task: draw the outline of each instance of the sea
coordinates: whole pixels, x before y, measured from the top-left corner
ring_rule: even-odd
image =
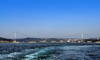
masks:
[[[0,60],[100,60],[100,44],[98,43],[0,43]]]

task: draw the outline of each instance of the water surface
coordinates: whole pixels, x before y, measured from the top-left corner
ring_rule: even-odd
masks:
[[[37,44],[22,43],[17,44],[11,43],[0,43],[0,60],[100,60],[100,45],[98,44],[93,44],[95,43],[91,44],[76,44],[78,43],[73,44],[69,43],[71,44],[63,43],[35,43]]]

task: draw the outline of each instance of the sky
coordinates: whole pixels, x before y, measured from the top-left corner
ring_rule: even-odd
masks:
[[[75,34],[80,33],[84,33],[92,37],[100,37],[100,0],[0,0],[0,37],[5,37],[5,36],[10,34],[14,32],[17,32],[28,35],[32,37],[49,38],[67,38],[67,36]],[[22,37],[20,34],[17,34],[17,38],[21,38]],[[13,37],[14,34],[10,35],[12,36],[8,36],[5,38]],[[81,37],[80,34],[77,38]],[[23,36],[23,37],[27,37],[25,36]],[[85,38],[85,35],[84,36]]]

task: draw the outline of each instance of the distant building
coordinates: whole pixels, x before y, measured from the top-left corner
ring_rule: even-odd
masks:
[[[78,41],[78,43],[81,43],[81,41]]]
[[[95,41],[97,42],[93,42],[96,43],[100,43],[100,41]]]
[[[13,42],[14,43],[16,43],[15,39]]]
[[[36,41],[30,41],[27,43],[36,43]]]
[[[18,42],[14,40],[13,43],[21,43],[19,42]]]
[[[87,41],[87,43],[92,43],[92,41]]]
[[[51,43],[56,43],[56,41],[51,41]]]
[[[60,39],[60,43],[63,43],[65,41],[61,40]]]
[[[41,41],[39,42],[45,43],[47,41],[45,40]]]
[[[70,43],[70,40],[68,40],[67,43]]]

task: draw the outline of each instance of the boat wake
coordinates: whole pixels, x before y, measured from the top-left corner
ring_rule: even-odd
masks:
[[[100,58],[100,50],[99,52],[100,47],[97,45],[78,45],[80,46],[76,45],[77,46],[71,45],[73,46],[56,46],[44,47],[40,48],[28,49],[23,50],[19,52],[15,52],[7,54],[4,54],[0,55],[0,60],[96,60],[94,59],[99,60]]]

